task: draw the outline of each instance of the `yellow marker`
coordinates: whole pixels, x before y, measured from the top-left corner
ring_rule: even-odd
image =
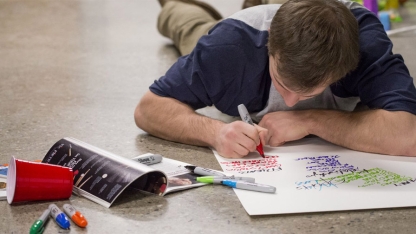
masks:
[[[83,228],[87,226],[88,224],[88,223],[84,216],[71,205],[69,204],[65,204],[63,205],[64,211],[71,219],[74,223]]]

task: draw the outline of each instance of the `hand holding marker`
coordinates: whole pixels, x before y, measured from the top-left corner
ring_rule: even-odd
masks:
[[[242,120],[247,123],[254,126],[254,123],[253,123],[251,118],[247,110],[247,109],[244,104],[240,104],[239,106],[238,104],[238,111]],[[261,144],[261,140],[259,144],[260,145],[257,145],[256,149],[263,158],[265,158],[262,142]]]

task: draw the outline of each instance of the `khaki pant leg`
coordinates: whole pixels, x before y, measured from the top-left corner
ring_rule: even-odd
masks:
[[[192,4],[188,4],[178,1],[168,1],[163,7],[158,18],[158,30],[162,35],[171,39],[182,55],[189,54],[194,48],[200,38],[208,33],[208,32],[218,21],[201,8]]]

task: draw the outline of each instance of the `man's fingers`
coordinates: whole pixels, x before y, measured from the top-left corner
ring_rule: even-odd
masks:
[[[274,147],[280,146],[286,143],[285,141],[280,140],[276,137],[270,136],[272,137],[270,137],[268,142],[269,146]]]
[[[220,145],[217,150],[222,152],[220,154],[228,158],[241,158],[245,156],[251,152],[255,152],[257,146],[261,141],[264,145],[266,141],[266,137],[268,133],[267,129],[260,127],[257,125],[253,126],[247,123],[240,121],[236,121],[224,127],[221,131],[218,145]]]
[[[260,144],[261,143],[265,144],[265,137],[263,136],[267,135],[268,131],[267,129],[261,127],[256,124],[254,124],[254,130],[250,130],[250,135],[247,135],[255,142],[256,146]],[[251,129],[253,129],[252,127]]]
[[[267,145],[268,141],[268,137],[269,131],[265,128],[258,126],[260,125],[254,124],[254,126],[255,126],[259,136],[260,142],[258,142],[256,140],[257,145],[261,142],[263,145]]]

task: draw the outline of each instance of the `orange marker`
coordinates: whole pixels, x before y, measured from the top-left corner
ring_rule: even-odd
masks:
[[[84,216],[71,205],[69,204],[64,204],[63,207],[64,211],[71,219],[74,223],[83,228],[85,228],[86,227],[88,223]]]

